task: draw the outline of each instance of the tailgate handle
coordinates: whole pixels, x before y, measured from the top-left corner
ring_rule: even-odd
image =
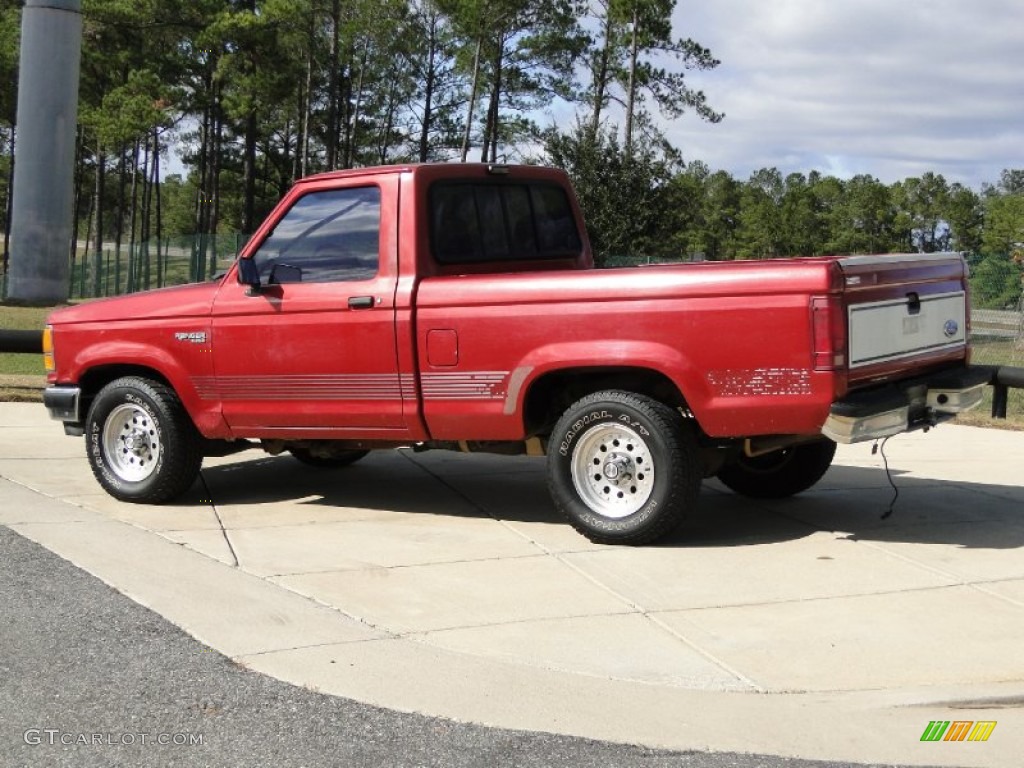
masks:
[[[909,315],[916,315],[920,314],[921,308],[921,301],[917,292],[911,292],[907,294],[908,304],[907,306]]]
[[[360,296],[358,297],[352,297],[348,299],[348,305],[350,309],[369,309],[373,307],[375,302],[373,296]]]

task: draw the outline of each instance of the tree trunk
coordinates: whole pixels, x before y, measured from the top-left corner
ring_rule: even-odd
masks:
[[[119,180],[117,214],[115,225],[115,250],[114,255],[116,265],[120,262],[123,239],[126,184],[127,184],[126,175],[125,159],[127,152],[127,147],[122,145],[119,154],[118,170]],[[118,274],[118,284],[115,288],[115,293],[120,293],[119,276]]]
[[[84,168],[84,145],[85,139],[83,126],[79,126],[77,134],[75,158],[76,163],[74,180],[72,224],[72,236],[70,246],[70,258],[72,266],[76,263],[78,234],[80,225],[79,220],[81,214],[82,192],[81,187]],[[5,269],[7,262],[7,233],[9,229],[9,225],[5,229],[4,260]],[[11,187],[8,185],[8,204],[10,203],[11,193]],[[12,166],[13,164],[13,130],[12,132]],[[8,209],[8,223],[10,214]],[[10,178],[9,183],[14,180]]]
[[[255,113],[250,113],[245,120],[243,188],[244,192],[242,230],[246,233],[251,233],[254,228],[254,220],[256,181],[256,155],[257,131],[258,127]]]
[[[147,133],[144,143],[142,183],[141,226],[141,233],[140,238],[144,288],[148,290],[151,286],[151,270],[149,249],[150,231],[150,209],[152,197],[151,162],[150,138]]]
[[[368,56],[369,40],[364,40],[360,63],[358,78],[354,91],[355,100],[350,128],[347,130],[346,145],[345,168],[353,168],[355,163],[359,120],[361,116],[361,112],[364,78]]]
[[[196,197],[194,236],[192,247],[192,255],[190,267],[190,280],[198,280],[203,269],[205,258],[205,235],[208,206],[207,196],[209,181],[209,157],[211,149],[211,131],[213,103],[216,97],[213,87],[212,74],[208,70],[206,82],[207,92],[209,100],[203,113],[203,118],[200,130],[200,147],[198,155],[198,185]]]
[[[500,97],[502,88],[504,47],[505,38],[503,33],[498,35],[496,56],[494,62],[493,84],[489,109],[488,123],[490,134],[490,162],[496,163],[500,129]],[[484,161],[486,162],[487,158],[485,150]]]
[[[243,172],[243,199],[242,228],[245,233],[253,232],[254,226],[255,197],[256,189],[256,161],[258,132],[259,128],[255,111],[251,110],[245,117],[244,127]],[[255,14],[257,8],[256,0],[247,0],[245,7]],[[216,111],[218,118],[220,110]],[[250,59],[249,66],[253,65]]]
[[[5,218],[3,253],[3,269],[4,273],[8,272],[10,245],[10,236],[13,208],[13,183],[15,159],[15,130],[12,124],[10,140],[10,162],[7,183],[7,191],[4,214]],[[74,242],[71,248],[76,249],[78,243]],[[74,236],[77,240],[77,225]],[[76,187],[76,198],[77,196],[77,185]]]
[[[636,91],[636,71],[638,59],[638,37],[639,11],[634,8],[630,48],[630,65],[628,78],[624,148],[625,156],[628,162],[632,157],[633,147],[634,114]]]
[[[92,237],[93,216],[94,194],[89,194],[89,208],[86,219],[87,223],[87,228],[85,236],[85,246],[82,259],[80,263],[80,275],[82,275],[79,281],[80,291],[80,298],[84,298],[85,291],[84,286],[84,272],[87,267]],[[74,271],[71,272],[69,298],[73,292],[75,281]]]
[[[213,237],[214,249],[216,241],[216,235],[219,228],[220,212],[220,185],[222,166],[223,142],[223,113],[220,103],[220,96],[218,92],[214,113],[213,124],[212,155],[210,163],[208,202],[208,212],[205,231]],[[247,234],[251,233],[251,229],[242,230]]]
[[[424,104],[422,122],[419,144],[419,161],[423,163],[427,162],[429,155],[429,138],[432,119],[432,102],[436,79],[435,62],[436,58],[438,14],[431,8],[429,22],[428,51],[428,58],[426,70],[426,80],[424,86]]]
[[[302,177],[308,175],[309,136],[312,105],[312,92],[313,44],[313,28],[311,24],[311,31],[307,56],[304,95],[300,102],[301,118],[301,130],[297,152],[298,160],[297,171],[293,176]]]
[[[329,57],[327,144],[326,149],[328,170],[334,170],[337,166],[338,113],[340,52],[340,0],[332,0],[331,15],[331,33]]]
[[[604,36],[604,44],[601,51],[598,63],[598,70],[594,75],[594,111],[592,117],[590,129],[590,136],[592,141],[596,141],[597,136],[600,126],[600,120],[610,76],[609,72],[613,30],[612,16],[610,7],[606,4],[603,30]]]
[[[478,93],[480,69],[480,60],[482,49],[483,33],[481,33],[477,41],[474,59],[472,84],[461,151],[461,162],[465,163],[468,156],[473,118],[476,106],[476,100]]]
[[[160,171],[160,152],[159,131],[154,129],[153,138],[154,152],[153,175],[155,187],[155,227],[157,271],[157,287],[163,287],[164,277],[164,261],[161,249],[162,233],[162,201]]]
[[[105,171],[105,160],[100,142],[97,139],[95,180],[94,197],[95,235],[93,287],[93,296],[97,298],[100,294],[103,266],[103,218]]]
[[[128,286],[127,291],[130,293],[139,290],[139,257],[137,243],[137,222],[139,147],[140,142],[136,141],[133,149],[132,166],[132,179],[130,192],[129,239]]]
[[[383,165],[387,163],[387,154],[391,144],[391,132],[394,126],[394,119],[396,111],[398,107],[398,96],[396,93],[398,79],[396,73],[392,72],[391,79],[392,87],[389,92],[387,102],[384,119],[378,134],[379,138],[377,151],[379,164]]]

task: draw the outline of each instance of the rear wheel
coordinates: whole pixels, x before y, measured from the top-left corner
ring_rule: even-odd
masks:
[[[701,478],[695,433],[678,412],[650,398],[633,393],[611,390],[589,395],[568,408],[554,428],[548,450],[548,484],[556,506],[579,532],[598,543],[639,545],[651,542],[670,532],[696,504]]]
[[[201,441],[198,433],[173,390],[161,383],[140,377],[123,377],[112,382],[99,391],[88,412],[85,431],[89,464],[100,485],[111,495],[123,501],[146,503],[159,503],[173,499],[188,490],[196,479],[202,462]]]
[[[782,498],[797,494],[811,487],[821,479],[830,467],[836,450],[836,443],[827,439],[797,445],[756,457],[744,457],[723,467],[717,475],[721,482],[736,493],[753,498]]]

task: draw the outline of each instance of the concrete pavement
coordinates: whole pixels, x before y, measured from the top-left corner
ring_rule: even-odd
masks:
[[[543,459],[382,451],[345,470],[321,471],[255,451],[206,462],[201,482],[181,502],[161,507],[125,505],[105,495],[90,475],[81,439],[66,438],[38,404],[0,404],[0,522],[84,568],[242,664],[295,684],[392,708],[511,727],[679,749],[713,749],[831,759],[942,765],[1017,766],[1024,747],[1024,434],[953,426],[892,439],[886,449],[900,495],[892,518],[880,519],[893,497],[879,456],[867,445],[841,447],[834,467],[815,489],[792,500],[756,502],[735,496],[713,481],[705,484],[699,512],[663,546],[636,549],[593,545],[556,518],[544,488]],[[998,721],[988,742],[919,742],[932,720]]]

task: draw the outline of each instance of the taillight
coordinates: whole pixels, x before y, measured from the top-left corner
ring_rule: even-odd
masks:
[[[811,298],[812,340],[812,361],[814,370],[825,371],[843,369],[846,364],[846,321],[841,300],[836,297],[819,296]]]

